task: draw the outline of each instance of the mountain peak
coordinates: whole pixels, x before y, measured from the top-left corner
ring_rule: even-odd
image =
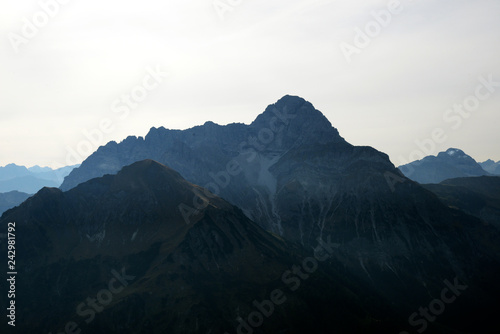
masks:
[[[117,173],[113,183],[113,189],[132,190],[157,189],[166,190],[175,193],[188,184],[178,172],[158,162],[151,159],[141,160],[123,168]]]
[[[455,148],[450,148],[445,151],[440,153],[436,156],[428,156],[422,159],[399,167],[406,177],[423,184],[434,183],[439,183],[447,179],[462,177],[490,175],[476,161],[462,150]]]
[[[105,178],[99,178],[95,179],[99,184],[104,185],[109,184],[109,191],[118,196],[135,196],[138,194],[143,198],[145,205],[150,205],[153,211],[155,207],[162,208],[170,215],[179,216],[180,212],[177,207],[182,203],[192,205],[194,198],[201,202],[211,203],[219,207],[226,207],[226,202],[220,198],[210,193],[206,190],[184,179],[178,172],[167,166],[151,159],[145,159],[124,167],[115,175],[108,175],[108,182]],[[94,187],[91,180],[79,186],[90,187]]]
[[[500,161],[496,162],[491,159],[488,159],[488,160],[481,163],[479,163],[484,170],[494,175],[500,175]]]
[[[166,172],[170,174],[175,177],[182,177],[178,173],[165,165],[151,159],[145,159],[141,161],[138,161],[128,166],[123,167],[123,169],[117,174],[124,174],[122,173],[131,174],[149,172]]]
[[[474,159],[463,151],[463,150],[455,148],[450,148],[443,152],[440,152],[437,156],[438,158],[447,160],[451,161],[455,161],[460,164],[466,163],[471,164],[477,164],[476,160]]]
[[[456,148],[450,148],[443,153],[445,153],[449,155],[449,156],[460,157],[468,156],[468,155],[464,153],[465,152],[461,150]]]
[[[292,116],[307,116],[310,118],[315,118],[331,127],[331,123],[326,118],[320,111],[316,110],[314,106],[309,102],[298,96],[286,95],[275,103],[268,106],[262,114],[258,116],[254,123],[262,116],[272,116],[280,118],[278,112],[285,112],[281,119],[288,116],[288,119],[292,119]]]
[[[21,205],[16,214],[31,209],[35,212],[47,207],[47,203],[53,203],[48,210],[53,215],[55,225],[60,224],[68,218],[60,218],[64,213],[59,212],[60,208],[65,207],[74,210],[81,210],[81,216],[75,216],[73,222],[78,228],[80,232],[91,236],[102,232],[106,228],[112,229],[111,225],[122,226],[138,226],[145,222],[154,222],[168,221],[171,226],[181,227],[185,225],[187,217],[195,223],[205,208],[212,207],[227,209],[231,207],[227,202],[213,195],[206,190],[187,181],[177,172],[162,164],[151,159],[146,159],[124,167],[115,175],[109,174],[89,180],[70,190],[64,192],[57,188],[43,188],[38,193]],[[195,200],[201,204],[187,216],[179,208],[183,204],[190,208]],[[95,215],[100,218],[90,225],[86,220],[85,214]],[[19,222],[26,223],[39,219],[20,215]]]
[[[24,169],[22,170],[26,169],[26,170],[28,169],[24,166],[18,165],[14,163],[11,163],[4,166],[5,167],[0,167],[0,168],[9,169]]]
[[[284,129],[290,138],[296,138],[299,142],[306,143],[346,142],[339,134],[338,130],[334,128],[327,118],[309,102],[298,96],[286,95],[275,103],[268,106],[263,113],[259,115],[250,126],[259,129],[263,129],[268,128],[274,131],[273,129]]]

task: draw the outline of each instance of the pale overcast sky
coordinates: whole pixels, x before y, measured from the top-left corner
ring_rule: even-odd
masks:
[[[460,148],[480,162],[489,158],[500,161],[500,0],[401,0],[398,8],[395,1],[311,0],[191,0],[187,1],[67,0],[0,0],[0,103],[1,121],[0,144],[0,167],[9,163],[50,166],[66,165],[68,150],[85,149],[83,131],[98,129],[102,120],[110,120],[113,130],[104,134],[99,145],[112,140],[121,141],[129,135],[145,136],[152,126],[185,129],[211,120],[220,124],[238,122],[249,123],[270,104],[287,94],[298,95],[309,101],[326,116],[348,142],[357,145],[368,145],[387,153],[396,166],[419,157],[417,141],[426,141],[428,153],[435,154],[450,147]],[[446,110],[464,102],[470,103],[468,109],[460,113]],[[120,98],[133,92],[138,100],[129,101],[129,108]],[[429,142],[435,129],[442,129],[435,146]],[[159,84],[147,75],[159,68],[162,73],[158,78]],[[358,37],[360,29],[373,37]],[[390,14],[381,15],[376,22],[373,12]],[[345,49],[352,51],[357,50],[346,57]],[[485,81],[499,82],[491,84],[484,86]],[[478,90],[482,100],[474,97]]]

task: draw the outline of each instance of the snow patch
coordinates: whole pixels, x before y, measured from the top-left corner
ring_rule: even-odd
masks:
[[[135,241],[133,240],[135,239],[137,234],[139,230],[138,228],[133,234],[131,238],[131,241]]]
[[[274,153],[267,156],[261,155],[259,157],[259,162],[260,168],[258,174],[258,178],[257,182],[259,185],[268,189],[268,198],[271,206],[270,210],[272,215],[271,220],[275,220],[274,224],[276,229],[280,235],[283,235],[283,228],[281,224],[281,218],[277,208],[276,202],[277,180],[275,176],[273,176],[269,169],[278,162],[282,155]],[[263,199],[260,200],[264,203],[266,202]]]

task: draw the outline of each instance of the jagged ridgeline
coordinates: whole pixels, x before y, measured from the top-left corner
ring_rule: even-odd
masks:
[[[167,330],[174,333],[250,332],[261,333],[384,333],[428,329],[436,333],[486,332],[493,323],[496,301],[500,294],[497,282],[499,277],[500,240],[498,231],[480,219],[444,205],[437,196],[404,176],[390,161],[387,155],[369,147],[357,147],[346,142],[321,112],[300,97],[286,96],[265,110],[251,125],[233,124],[222,126],[210,122],[184,131],[153,128],[145,138],[130,137],[120,143],[111,142],[97,150],[65,179],[60,189],[45,189],[16,209],[7,211],[2,218],[2,224],[16,219],[25,230],[26,240],[24,259],[32,273],[25,284],[42,286],[57,298],[55,314],[69,314],[80,320],[74,310],[88,295],[93,296],[113,277],[111,271],[124,267],[137,278],[90,323],[94,331],[125,332],[123,324],[138,323],[130,332]],[[407,322],[410,315],[440,296],[444,288],[453,283],[468,287],[442,316],[430,320],[420,313]],[[288,302],[275,306],[275,312],[259,326],[251,326],[249,316],[262,300],[271,300],[276,288],[285,292]],[[328,242],[331,252],[311,273],[297,271],[310,269],[304,259],[312,257],[320,242]],[[64,325],[64,320],[51,318],[48,309],[39,320],[39,325]],[[81,291],[69,298],[75,285]],[[39,291],[37,296],[42,300],[47,292]]]

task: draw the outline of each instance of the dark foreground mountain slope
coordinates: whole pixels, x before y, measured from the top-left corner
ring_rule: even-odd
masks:
[[[15,222],[17,279],[16,284],[17,319],[14,332],[2,321],[2,333],[58,333],[62,332],[113,333],[326,333],[382,333],[395,332],[405,325],[405,314],[401,314],[366,284],[351,274],[331,256],[333,249],[319,247],[315,253],[322,261],[312,260],[313,254],[291,246],[257,226],[237,208],[182,179],[178,173],[154,161],[145,160],[124,168],[115,176],[109,175],[88,181],[67,192],[52,188],[45,188],[17,208],[7,211],[0,220],[0,225],[4,230],[9,222]],[[186,224],[178,208],[180,204],[191,203],[196,196],[203,204],[190,222]],[[6,249],[6,235],[0,236],[0,247]],[[6,300],[1,298],[1,307],[6,310]],[[7,291],[4,280],[0,285],[3,291]]]
[[[472,299],[485,296],[485,303],[479,305],[475,312],[480,316],[487,317],[495,296],[500,296],[497,285],[500,253],[500,242],[498,231],[475,218],[445,205],[432,193],[402,175],[385,154],[369,147],[356,147],[347,143],[325,117],[308,102],[298,97],[286,96],[270,106],[250,125],[236,124],[221,126],[210,122],[184,131],[153,128],[145,138],[130,137],[118,144],[113,142],[101,147],[66,178],[61,188],[68,189],[90,178],[117,171],[123,166],[142,159],[155,159],[177,170],[189,181],[203,186],[242,209],[245,215],[265,229],[309,250],[317,245],[317,238],[330,238],[338,247],[334,257],[348,271],[379,292],[405,312],[411,312],[441,290],[445,279],[461,277],[477,289]],[[189,222],[192,218],[188,210],[183,217]],[[188,205],[195,211],[195,205],[192,200]]]
[[[447,179],[465,177],[469,177],[491,175],[480,166],[473,158],[466,154],[461,150],[454,148],[450,148],[445,152],[441,152],[436,156],[428,156],[421,160],[416,161],[399,167],[405,176],[413,180],[422,184],[432,184],[439,183]]]
[[[475,177],[451,179],[443,181],[439,184],[432,184],[424,185],[425,188],[433,192],[447,205],[461,210],[477,217],[497,228],[500,230],[500,177],[488,176]]]

